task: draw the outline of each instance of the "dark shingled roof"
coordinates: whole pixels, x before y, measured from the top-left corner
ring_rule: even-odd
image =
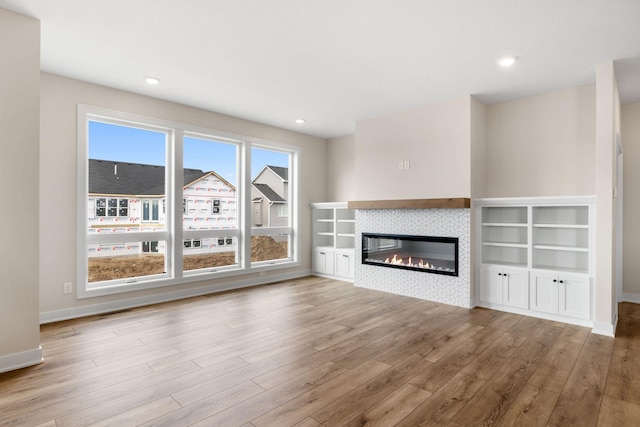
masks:
[[[273,202],[285,202],[287,201],[280,196],[270,187],[266,184],[255,183],[251,184],[270,201]]]
[[[266,167],[270,168],[272,170],[280,177],[284,180],[288,180],[288,168],[276,166],[267,165]]]
[[[89,194],[152,195],[165,195],[165,166],[160,166],[103,160],[89,159]],[[184,169],[184,182],[185,186],[205,176],[209,173],[194,169]]]

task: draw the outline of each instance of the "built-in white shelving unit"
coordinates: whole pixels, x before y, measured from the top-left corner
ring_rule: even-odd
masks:
[[[345,280],[353,280],[354,276],[355,249],[355,211],[347,208],[347,202],[337,202],[333,203],[311,203],[312,213],[313,253],[312,262],[312,270],[314,274],[322,276],[333,277]]]
[[[478,305],[481,306],[585,325],[590,325],[593,302],[592,290],[594,255],[592,247],[594,232],[594,197],[570,197],[564,198],[525,198],[479,199],[474,201],[478,234],[477,239],[477,249]]]

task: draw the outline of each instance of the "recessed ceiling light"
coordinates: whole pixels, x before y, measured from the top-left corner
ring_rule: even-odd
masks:
[[[500,65],[502,67],[509,67],[513,65],[514,65],[517,60],[517,58],[512,56],[507,56],[509,57],[504,57],[498,60],[498,65]]]
[[[144,79],[145,82],[150,85],[157,85],[160,83],[160,79],[156,77],[150,76],[145,76]]]
[[[298,124],[303,124],[307,121],[304,119],[303,119],[299,118],[301,119],[297,119],[294,121]]]

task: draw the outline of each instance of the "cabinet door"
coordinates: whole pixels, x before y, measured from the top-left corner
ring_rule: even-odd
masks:
[[[562,272],[559,276],[559,314],[570,317],[588,320],[591,318],[591,296],[590,281],[589,276],[564,274]]]
[[[490,265],[481,265],[481,293],[480,297],[481,301],[498,304],[503,304],[503,299],[502,272],[502,268]]]
[[[524,309],[529,309],[529,281],[528,270],[509,268],[504,268],[502,278],[503,282],[503,304]]]
[[[531,272],[530,295],[530,309],[533,310],[548,313],[558,314],[559,295],[558,292],[558,274],[542,272]]]
[[[354,254],[350,252],[344,251],[337,251],[335,254],[335,276],[341,276],[347,278],[354,278]]]
[[[333,251],[325,249],[314,249],[313,267],[313,271],[317,273],[330,275],[334,275],[334,256]]]

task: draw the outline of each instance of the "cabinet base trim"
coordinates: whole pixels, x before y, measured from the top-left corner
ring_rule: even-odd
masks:
[[[332,275],[324,274],[322,273],[312,272],[311,275],[324,278],[337,280],[352,283],[354,282],[354,278],[345,277]]]
[[[585,320],[571,318],[549,313],[538,312],[527,309],[523,309],[515,307],[511,307],[493,303],[481,302],[477,305],[479,307],[512,313],[532,317],[555,321],[570,324],[593,328],[594,326],[594,322]]]
[[[44,361],[41,347],[39,346],[38,348],[26,351],[0,356],[0,373],[19,369],[35,365],[43,362]]]
[[[592,329],[592,333],[611,337],[615,337],[615,332],[617,325],[617,317],[613,324],[609,324],[602,322],[595,322]]]

